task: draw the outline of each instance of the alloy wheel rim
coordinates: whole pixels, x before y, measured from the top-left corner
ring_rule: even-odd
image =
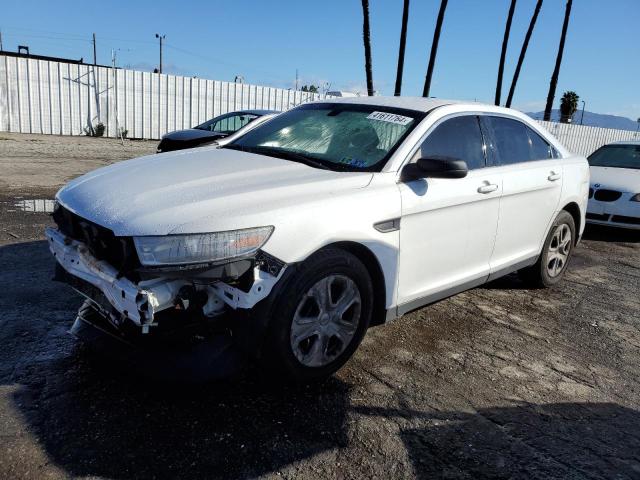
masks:
[[[347,276],[341,275],[330,275],[316,282],[303,296],[296,309],[291,326],[290,341],[292,350],[297,360],[306,367],[322,367],[331,363],[343,353],[351,342],[359,325],[362,304],[360,292],[355,282]]]
[[[561,274],[566,267],[572,244],[571,228],[566,224],[562,224],[557,226],[553,234],[547,253],[547,271],[550,277],[554,278]]]

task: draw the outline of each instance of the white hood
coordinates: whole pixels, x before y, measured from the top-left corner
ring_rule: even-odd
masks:
[[[590,179],[591,185],[599,184],[600,186],[595,188],[604,188],[616,190],[629,193],[640,193],[640,169],[635,169],[608,167],[604,167],[590,166]]]
[[[283,213],[290,209],[303,208],[305,203],[317,201],[332,195],[368,186],[372,173],[354,173],[323,170],[286,160],[227,149],[200,148],[148,156],[111,165],[94,171],[73,180],[56,194],[56,198],[64,206],[80,216],[110,229],[118,236],[133,235],[164,235],[172,233],[195,233],[228,230],[275,224],[287,218]]]

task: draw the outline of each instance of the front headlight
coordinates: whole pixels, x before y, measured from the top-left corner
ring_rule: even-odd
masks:
[[[640,202],[640,193],[638,193],[636,194],[630,198],[630,201]]]
[[[252,254],[264,245],[274,230],[273,225],[248,229],[197,234],[157,236],[134,237],[134,243],[141,263],[146,266],[178,265],[214,262]]]

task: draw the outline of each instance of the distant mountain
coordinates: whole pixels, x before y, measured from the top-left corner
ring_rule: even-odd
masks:
[[[625,117],[612,115],[594,113],[594,112],[585,111],[582,125],[625,130],[637,131],[638,123],[635,121]],[[536,113],[527,112],[528,115],[537,120],[542,120],[544,116],[544,112],[534,112]],[[557,109],[552,110],[551,121],[559,121],[560,117],[560,111]],[[574,114],[572,123],[576,124],[580,124],[581,114],[581,110],[579,110]]]

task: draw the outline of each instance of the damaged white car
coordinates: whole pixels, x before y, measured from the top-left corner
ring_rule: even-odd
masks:
[[[150,156],[114,164],[77,178],[58,192],[54,218],[59,228],[46,230],[50,248],[60,265],[60,274],[88,298],[77,321],[87,321],[124,339],[149,339],[193,325],[208,325],[215,335],[225,336],[238,349],[261,359],[263,364],[291,379],[310,380],[332,374],[355,352],[368,327],[394,319],[414,309],[519,269],[524,279],[545,287],[559,282],[584,228],[589,182],[587,159],[571,155],[547,132],[520,112],[498,107],[431,99],[374,97],[341,99],[303,105],[284,113],[221,148],[201,148]]]

